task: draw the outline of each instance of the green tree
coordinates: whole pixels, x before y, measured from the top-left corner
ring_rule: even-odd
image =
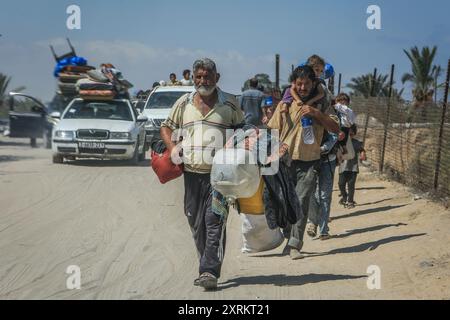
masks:
[[[7,93],[7,89],[10,82],[11,78],[1,73],[0,74],[0,106],[3,105],[4,100]]]
[[[11,81],[11,77],[8,76],[2,73],[0,73],[0,106],[3,105],[3,104],[7,97],[8,93],[8,87]],[[19,92],[25,90],[25,86],[21,86],[10,91]]]
[[[417,46],[410,49],[409,51],[405,50],[404,51],[411,63],[412,73],[407,73],[403,75],[402,80],[404,84],[408,82],[413,85],[413,90],[412,92],[415,102],[420,105],[433,99],[433,89],[436,90],[436,83],[441,71],[439,66],[433,65],[433,63],[437,50],[436,46],[430,49],[429,47],[423,47],[420,51]]]
[[[349,88],[352,90],[350,94],[354,96],[358,96],[367,98],[371,96],[378,97],[388,97],[389,93],[389,80],[388,82],[389,75],[385,75],[381,74],[374,79],[373,74],[369,73],[364,75],[357,77],[352,78],[347,86]],[[392,92],[392,97],[401,100],[403,89],[400,90],[400,91],[394,88]]]
[[[265,93],[269,93],[273,91],[275,88],[275,83],[273,83],[270,79],[269,75],[265,74],[258,74],[254,76],[258,81],[258,86],[260,86],[264,87],[264,91]],[[243,86],[242,91],[248,90],[250,88],[249,81],[250,83],[250,79],[246,81],[245,82]]]
[[[6,116],[8,112],[5,101],[7,101],[8,89],[8,87],[11,81],[11,77],[8,76],[2,73],[0,73],[0,117],[2,117]],[[23,91],[26,87],[22,86],[12,90],[12,91],[17,92]]]
[[[441,66],[435,66],[434,79],[434,102],[437,103],[438,103],[438,91],[444,88],[445,88],[445,82],[443,83],[439,83],[439,79],[443,73],[443,70]]]

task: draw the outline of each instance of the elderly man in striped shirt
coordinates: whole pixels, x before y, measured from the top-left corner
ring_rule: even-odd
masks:
[[[195,91],[182,97],[175,103],[167,120],[162,124],[161,137],[172,154],[172,159],[176,159],[181,151],[184,164],[184,183],[185,189],[184,208],[194,239],[200,260],[199,271],[199,278],[195,280],[194,284],[209,290],[217,288],[217,281],[220,276],[225,244],[225,218],[218,215],[212,211],[212,194],[213,190],[210,183],[210,175],[214,151],[223,147],[226,141],[227,131],[241,125],[244,121],[244,116],[234,96],[224,92],[216,86],[220,76],[217,71],[215,63],[207,57],[194,62],[193,68]],[[177,132],[181,131],[182,141],[177,137]]]

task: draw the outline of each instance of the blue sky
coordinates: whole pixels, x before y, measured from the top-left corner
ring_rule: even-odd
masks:
[[[60,54],[68,51],[63,39],[69,36],[80,54],[94,66],[106,61],[115,64],[138,89],[150,87],[153,82],[168,78],[169,73],[174,72],[181,76],[182,69],[189,68],[197,57],[206,56],[214,58],[222,75],[220,86],[229,92],[238,93],[244,81],[257,73],[268,73],[274,81],[274,57],[277,52],[281,55],[281,79],[286,81],[292,64],[296,64],[316,52],[335,66],[336,71],[342,73],[344,84],[352,77],[371,72],[375,66],[383,73],[389,73],[391,63],[397,66],[397,87],[401,87],[400,78],[403,73],[410,71],[410,64],[402,50],[413,46],[438,45],[437,63],[445,67],[450,56],[450,2],[446,0],[419,1],[415,0],[368,1],[362,0],[318,0],[314,1],[296,0],[267,1],[263,0],[232,0],[222,1],[190,0],[153,1],[135,0],[126,1],[104,0],[62,0],[16,1],[1,0],[0,29],[0,71],[14,77],[11,87],[25,85],[28,92],[44,100],[51,99],[57,84],[52,76],[54,64],[48,45],[53,43]],[[66,25],[66,7],[74,3],[81,7],[82,30],[67,30]],[[367,15],[366,10],[371,3],[381,7],[382,30],[369,31],[366,26]],[[406,96],[410,97],[410,89],[406,88]]]

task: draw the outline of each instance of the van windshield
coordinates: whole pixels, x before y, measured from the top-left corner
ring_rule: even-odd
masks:
[[[182,91],[171,91],[169,92],[156,92],[150,96],[150,97],[146,105],[145,109],[171,109],[175,102],[182,96],[188,92]]]

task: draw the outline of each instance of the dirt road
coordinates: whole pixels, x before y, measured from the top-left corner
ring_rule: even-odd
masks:
[[[304,260],[294,261],[281,254],[283,246],[273,251],[251,255],[241,254],[240,220],[236,213],[231,214],[228,223],[228,239],[226,255],[218,291],[206,293],[191,284],[197,275],[198,264],[189,228],[182,211],[183,187],[181,179],[164,186],[160,185],[146,162],[136,168],[123,162],[78,161],[69,165],[53,165],[50,160],[51,152],[44,149],[30,149],[26,140],[12,140],[1,137],[0,145],[0,299],[410,299],[450,299],[450,212],[442,207],[424,199],[415,201],[402,185],[381,180],[366,171],[360,175],[356,200],[360,204],[352,211],[337,206],[337,190],[334,194],[331,229],[334,238],[324,242],[307,238],[304,248],[309,254]],[[81,290],[68,290],[66,268],[71,265],[78,265],[81,271]],[[368,266],[378,266],[381,273],[381,289],[368,290]]]

